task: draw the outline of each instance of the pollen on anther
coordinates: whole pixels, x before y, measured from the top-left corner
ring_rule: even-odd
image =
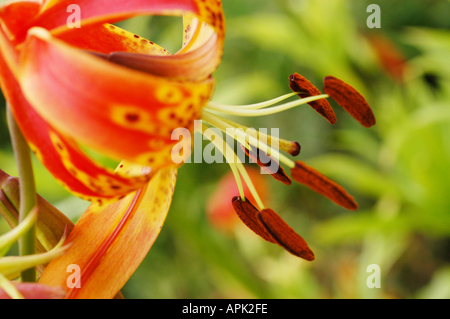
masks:
[[[289,76],[289,85],[291,89],[295,92],[303,92],[297,95],[302,98],[313,96],[321,95],[322,93],[309,81],[298,73]],[[336,116],[329,102],[325,99],[321,99],[308,103],[308,104],[329,121],[330,124],[334,124],[336,121]]]
[[[342,107],[354,118],[361,124],[367,128],[372,126],[375,124],[376,120],[371,108],[363,96],[353,87],[341,80],[332,76],[327,76],[324,80],[324,92],[330,96],[336,103]]]

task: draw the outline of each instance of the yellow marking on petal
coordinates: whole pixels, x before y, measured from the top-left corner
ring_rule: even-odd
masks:
[[[141,108],[125,105],[117,105],[115,106],[111,106],[110,109],[111,120],[115,123],[122,126],[131,128],[135,128],[141,130],[146,127],[145,131],[148,131],[148,126],[152,120],[149,112],[145,111]]]
[[[189,95],[184,96],[182,100],[175,106],[162,108],[157,115],[158,120],[162,122],[166,127],[170,129],[170,132],[176,128],[185,127],[192,131],[193,127],[193,120],[200,119],[201,115],[201,110],[208,98],[211,94],[212,86],[202,86],[191,91]]]
[[[171,104],[180,103],[185,97],[181,90],[174,86],[166,85],[161,85],[157,87],[155,94],[156,98],[160,101],[165,104]]]
[[[156,138],[149,140],[149,145],[150,149],[157,150],[158,150],[162,148],[167,144],[165,140],[160,139]]]
[[[223,11],[221,1],[213,0],[196,0],[199,11],[199,17],[204,21],[213,26],[218,35],[220,39],[223,39],[225,35],[225,20],[223,15]]]
[[[149,166],[153,168],[157,168],[170,166],[174,166],[175,164],[172,159],[172,150],[175,144],[171,144],[154,152],[147,152],[140,155],[135,158],[134,162],[140,164]],[[173,141],[176,142],[178,141]]]
[[[28,143],[28,144],[30,148],[30,149],[34,154],[39,161],[42,162],[43,162],[43,157],[41,152],[40,151],[33,143],[29,142]]]
[[[55,133],[50,131],[49,134],[51,140],[55,148],[60,155],[63,159],[69,157],[69,154],[67,148],[66,148],[64,143]]]

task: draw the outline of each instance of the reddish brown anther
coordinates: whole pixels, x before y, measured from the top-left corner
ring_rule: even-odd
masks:
[[[314,255],[304,239],[295,232],[280,216],[270,209],[264,209],[260,212],[249,202],[247,198],[243,202],[239,196],[233,198],[232,203],[234,209],[244,224],[261,237],[268,241],[279,245],[294,255],[310,261],[314,260]]]
[[[321,95],[322,93],[309,81],[298,73],[289,76],[289,85],[291,89],[295,92],[303,92],[297,95],[300,97],[305,98],[311,96]],[[312,107],[320,114],[328,120],[333,125],[336,121],[336,116],[329,102],[325,99],[322,99],[308,103]]]
[[[232,198],[232,204],[234,209],[241,220],[246,226],[258,235],[269,242],[276,243],[270,234],[263,225],[260,224],[257,218],[258,209],[253,206],[246,197],[244,201],[238,196]]]
[[[339,185],[335,182],[329,179],[325,176],[313,168],[300,161],[295,161],[295,167],[291,169],[291,175],[294,180],[298,182],[307,186],[313,190],[323,195],[331,200],[337,204],[347,209],[351,210],[355,210],[359,207],[351,195],[350,195]]]
[[[284,150],[290,154],[290,155],[295,156],[299,155],[300,153],[301,147],[299,143],[297,142],[292,142],[289,146],[291,147],[285,147],[284,149],[281,147],[285,145],[280,145],[280,149]]]
[[[262,168],[262,170],[266,172],[272,176],[277,180],[285,184],[286,185],[290,185],[292,182],[290,178],[286,174],[284,170],[275,159],[259,149],[250,151],[241,144],[241,147],[249,158],[255,163]]]
[[[299,235],[277,214],[271,209],[263,209],[262,211],[258,212],[257,216],[259,221],[264,225],[267,230],[272,236],[276,243],[283,247],[289,252],[294,255],[309,261],[315,260],[314,254],[308,246],[305,240]]]
[[[369,105],[363,96],[358,91],[348,84],[332,76],[327,76],[324,80],[324,92],[327,94],[356,119],[361,124],[366,127],[370,127],[376,123],[375,117]]]

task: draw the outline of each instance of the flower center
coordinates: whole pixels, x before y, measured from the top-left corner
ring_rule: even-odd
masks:
[[[210,101],[206,105],[203,109],[202,114],[202,119],[203,123],[199,132],[201,133],[215,145],[217,150],[224,150],[223,154],[231,168],[237,183],[242,202],[246,199],[243,191],[242,178],[247,185],[257,204],[261,210],[265,208],[249,176],[244,167],[242,159],[238,155],[224,139],[215,134],[213,139],[208,128],[217,128],[238,142],[245,153],[249,157],[261,167],[263,171],[286,184],[290,184],[290,180],[279,165],[278,161],[284,164],[291,169],[295,167],[295,162],[279,151],[281,150],[293,156],[300,154],[300,146],[298,142],[282,139],[275,135],[271,135],[228,120],[225,116],[255,117],[275,114],[298,106],[324,99],[330,97],[326,94],[305,97],[297,100],[280,104],[279,103],[295,95],[302,96],[308,92],[300,91],[280,96],[276,98],[260,103],[245,105],[225,105]],[[270,168],[273,164],[275,168]]]

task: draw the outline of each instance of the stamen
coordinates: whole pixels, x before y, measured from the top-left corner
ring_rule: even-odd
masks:
[[[299,235],[277,214],[271,209],[263,209],[260,211],[254,207],[250,201],[245,197],[245,202],[238,197],[234,197],[232,200],[233,207],[239,217],[246,226],[265,240],[279,245],[295,256],[311,261],[315,259],[314,255],[305,240]]]
[[[258,205],[260,210],[265,208],[259,195],[250,177],[243,164],[238,162],[236,165],[248,188],[253,197]]]
[[[359,122],[366,127],[370,127],[375,124],[376,120],[374,115],[369,105],[365,99],[358,91],[348,84],[339,79],[332,76],[327,76],[324,80],[324,91],[334,100],[349,113]]]
[[[278,163],[275,159],[271,158],[270,156],[258,149],[256,151],[250,150],[241,145],[241,147],[249,158],[255,163],[262,168],[262,170],[266,172],[279,181],[287,185],[291,185],[292,181],[286,174],[283,169]],[[272,166],[277,167],[277,171],[273,170]],[[273,165],[272,161],[273,161],[277,164]],[[261,158],[263,159],[261,162]]]
[[[257,218],[257,213],[258,215],[259,210],[254,207],[248,199],[242,200],[238,197],[234,197],[232,200],[232,204],[235,211],[243,223],[250,229],[258,235],[267,241],[274,243],[277,243],[272,237],[265,227],[260,224]]]
[[[242,163],[239,160],[236,153],[232,149],[223,139],[218,136],[215,137],[214,141],[213,141],[206,125],[202,124],[201,133],[207,138],[215,145],[217,150],[224,150],[225,152],[224,156],[229,164],[237,183],[240,195],[242,200],[244,200],[245,196],[241,179],[239,173],[240,173],[246,184],[250,192],[260,208],[260,209],[264,209],[264,206],[259,195]]]
[[[254,109],[254,110],[263,108],[274,105],[275,104],[293,96],[299,94],[299,92],[295,92],[293,93],[289,93],[273,99],[266,101],[258,103],[246,105],[226,105],[210,101],[208,104],[208,107],[211,106],[211,108],[215,108],[215,107],[224,109],[225,108],[245,109],[250,110],[250,109]]]
[[[288,153],[293,156],[296,156],[300,154],[301,148],[300,144],[298,142],[286,140],[268,135],[256,130],[248,130],[249,128],[243,125],[236,123],[224,118],[221,119],[231,125],[231,127],[236,128],[241,128],[249,134],[254,137],[266,141],[268,145],[272,145],[272,143],[276,143],[279,149]]]
[[[304,98],[310,96],[316,96],[321,95],[321,92],[309,81],[298,73],[289,76],[289,85],[291,89],[295,92],[299,92],[306,91],[306,93],[301,93],[297,95],[301,98]],[[334,124],[336,121],[336,116],[331,106],[328,101],[324,99],[318,100],[307,103],[330,122],[328,123]]]
[[[257,213],[258,219],[265,228],[271,235],[275,242],[284,248],[289,252],[294,255],[309,261],[311,261],[315,259],[314,253],[312,251],[309,247],[306,241],[299,235],[277,214],[271,209],[265,209]]]
[[[286,165],[291,168],[295,168],[295,163],[284,155],[279,153],[276,149],[271,147],[252,136],[246,133],[242,130],[235,130],[234,132],[241,140],[248,141],[249,144],[255,147],[260,149],[269,155],[273,157]],[[206,122],[218,128],[227,134],[230,134],[226,130],[226,128],[229,128],[229,124],[221,118],[204,110],[202,113],[202,119]]]
[[[233,153],[227,150],[224,155],[232,171],[238,187],[239,193],[243,200],[245,196],[242,183],[237,166],[234,164],[238,162],[237,155],[233,152],[235,158],[230,158],[230,154]],[[213,141],[210,131],[206,130],[209,128],[206,125],[202,124],[201,133],[207,138],[216,146],[216,150],[223,150],[228,148],[231,149],[225,141],[217,136],[216,135]]]
[[[244,108],[235,106],[231,107],[223,105],[214,105],[209,102],[204,109],[212,113],[216,113],[217,112],[225,114],[241,116],[250,117],[263,116],[275,114],[295,107],[301,105],[305,104],[322,99],[325,99],[329,97],[327,94],[322,94],[324,95],[313,96],[293,101],[287,103],[272,107],[264,109],[253,110],[253,109],[248,110]]]
[[[346,192],[345,189],[316,170],[311,167],[300,161],[295,161],[295,167],[291,169],[291,175],[294,180],[298,182],[307,186],[313,190],[323,195],[331,200],[337,204],[347,209],[351,210],[355,210],[358,208],[358,204],[354,201],[353,197]]]

